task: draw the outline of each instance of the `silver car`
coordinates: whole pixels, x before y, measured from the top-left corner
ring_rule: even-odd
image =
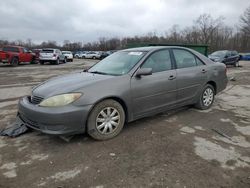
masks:
[[[124,50],[114,53],[98,63],[88,70],[54,78],[43,83],[34,88],[31,95],[23,98],[19,102],[18,117],[29,127],[45,133],[58,135],[82,133],[86,132],[94,138],[98,140],[103,140],[112,138],[119,134],[125,124],[132,121],[171,109],[193,104],[198,108],[204,110],[210,108],[213,103],[215,95],[226,88],[227,83],[226,68],[224,64],[214,62],[197,52],[186,48],[176,47],[144,47]]]
[[[73,55],[71,51],[62,51],[62,53],[66,58],[67,61],[73,62]]]
[[[60,64],[60,62],[65,63],[67,62],[67,59],[62,53],[59,49],[45,48],[44,50],[43,48],[41,52],[40,50],[39,61],[42,66],[45,62],[51,62],[49,63],[58,65]]]
[[[84,54],[83,53],[82,58],[91,59],[100,59],[101,55],[101,53],[99,52],[88,52]]]

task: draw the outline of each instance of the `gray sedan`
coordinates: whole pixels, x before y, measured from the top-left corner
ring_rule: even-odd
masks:
[[[214,62],[197,52],[186,48],[178,47],[144,47],[140,48],[129,49],[117,52],[104,59],[86,71],[71,74],[54,78],[43,83],[34,88],[31,96],[23,97],[19,102],[18,117],[29,127],[42,132],[50,134],[63,135],[69,135],[87,132],[89,135],[98,140],[104,140],[112,138],[120,133],[125,123],[181,106],[193,104],[198,108],[203,110],[210,108],[214,100],[214,96],[221,91],[226,88],[227,83],[226,68],[224,64]]]

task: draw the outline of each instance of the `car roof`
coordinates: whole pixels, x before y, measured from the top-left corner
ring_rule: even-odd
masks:
[[[41,50],[57,50],[59,49],[53,48],[44,48]]]
[[[141,51],[146,52],[153,51],[161,49],[168,49],[173,48],[184,49],[191,50],[188,48],[177,46],[149,46],[147,47],[143,47],[131,48],[123,50],[124,51],[128,52],[133,51]]]
[[[24,47],[16,45],[6,45],[2,47],[11,47],[20,48],[24,48]]]

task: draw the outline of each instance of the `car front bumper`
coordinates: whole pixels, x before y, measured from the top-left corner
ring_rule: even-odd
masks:
[[[61,107],[42,107],[35,105],[31,103],[29,97],[25,97],[20,100],[18,106],[18,115],[21,120],[29,127],[36,130],[40,131],[44,133],[58,135],[71,135],[85,132],[88,114],[92,107],[92,105],[81,106],[77,106],[69,105]]]

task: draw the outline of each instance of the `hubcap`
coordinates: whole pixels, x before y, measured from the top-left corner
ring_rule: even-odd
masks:
[[[203,96],[203,104],[206,106],[210,106],[213,100],[214,95],[213,94],[213,90],[210,88],[208,88],[204,91]]]
[[[117,128],[120,122],[120,116],[119,111],[112,107],[107,107],[102,110],[101,110],[96,119],[96,127],[99,133],[100,132],[102,134],[109,134],[114,132]]]

